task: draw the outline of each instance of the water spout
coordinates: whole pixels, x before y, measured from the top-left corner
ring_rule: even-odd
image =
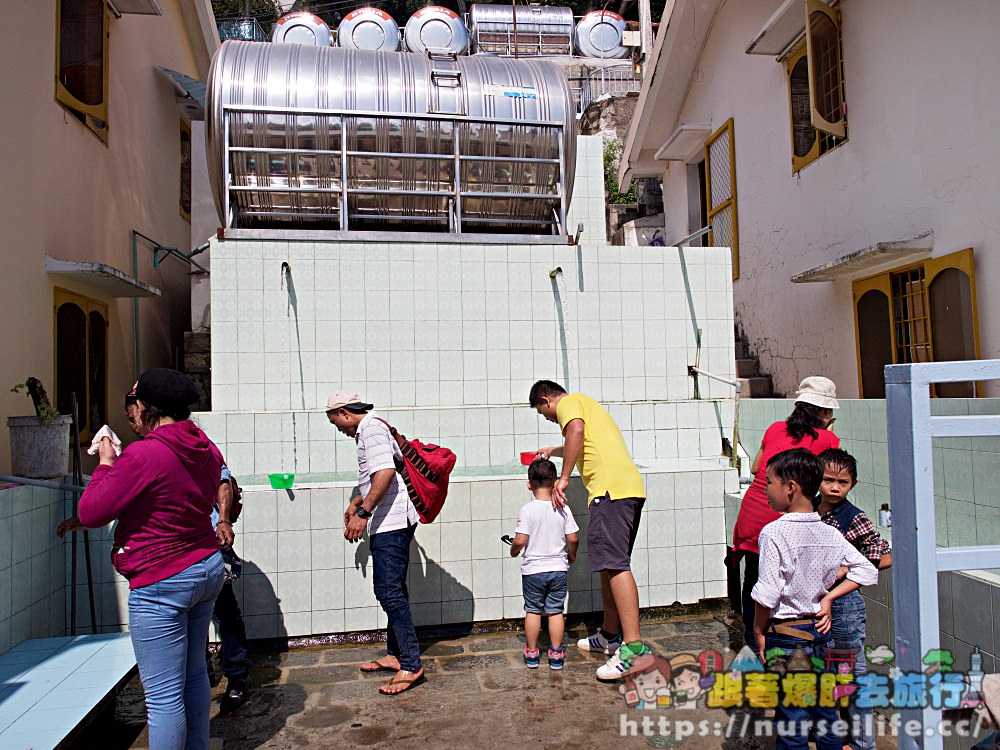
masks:
[[[567,291],[564,273],[562,267],[557,267],[548,273],[552,281],[553,293],[557,302],[557,310],[560,326],[560,344],[563,356],[563,377],[567,391],[571,393],[570,378],[570,354],[567,329],[568,321],[568,310]]]

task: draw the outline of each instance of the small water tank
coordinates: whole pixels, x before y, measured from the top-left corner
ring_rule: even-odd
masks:
[[[215,54],[208,79],[206,134],[209,175],[220,216],[227,227],[292,228],[351,230],[402,230],[550,234],[565,233],[566,211],[573,193],[576,146],[575,113],[567,80],[556,66],[544,60],[517,60],[488,55],[453,56],[225,41]]]
[[[543,6],[536,3],[526,6],[476,3],[472,5],[469,14],[471,36],[477,52],[490,52],[502,55],[513,55],[515,51],[514,29],[516,20],[516,53],[522,56],[553,55],[573,55],[574,19],[572,9],[567,7]]]
[[[399,27],[395,20],[388,14],[377,8],[365,7],[353,11],[346,15],[338,27],[337,42],[338,47],[357,49],[396,51],[399,47]]]
[[[320,18],[314,14],[303,11],[296,11],[285,15],[278,19],[272,28],[270,40],[273,43],[297,44],[329,47],[332,43],[332,32],[329,26]]]
[[[408,51],[421,53],[432,52],[446,52],[458,55],[467,54],[469,45],[469,32],[457,14],[450,9],[438,6],[427,6],[414,13],[408,20],[404,29],[404,43]]]
[[[623,42],[626,23],[620,15],[610,11],[604,10],[589,13],[580,20],[576,27],[576,47],[580,54],[586,57],[608,59],[617,59],[626,57],[630,52]]]

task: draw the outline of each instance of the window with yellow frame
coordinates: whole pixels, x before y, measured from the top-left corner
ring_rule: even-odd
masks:
[[[797,172],[821,156],[847,141],[847,132],[840,22],[839,12],[819,0],[804,0],[806,16],[805,38],[785,59],[789,94],[793,172]]]
[[[739,279],[739,244],[734,131],[734,122],[731,117],[725,124],[709,137],[705,144],[705,204],[710,230],[707,237],[708,246],[730,247],[732,254],[732,280]]]
[[[54,294],[55,379],[54,398],[58,412],[69,415],[72,410],[71,394],[76,393],[79,423],[82,437],[87,440],[108,421],[108,307],[104,303],[64,289],[56,288]]]
[[[852,282],[860,391],[863,398],[885,398],[884,365],[939,361],[971,360],[980,357],[973,249],[968,249],[895,269],[875,276]],[[941,397],[973,397],[980,394],[978,386],[972,383],[941,383],[932,386],[934,395]]]
[[[108,139],[108,17],[104,0],[57,0],[56,22],[56,73],[55,100],[68,110],[105,143]]]

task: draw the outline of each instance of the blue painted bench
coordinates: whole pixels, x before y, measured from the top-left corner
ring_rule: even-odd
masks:
[[[102,704],[136,673],[137,669],[129,633],[110,634],[28,640],[0,655],[0,749],[9,750],[55,750],[74,737],[80,727],[95,715]]]

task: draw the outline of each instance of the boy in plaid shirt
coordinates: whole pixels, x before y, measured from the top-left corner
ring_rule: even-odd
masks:
[[[822,521],[835,528],[879,570],[889,568],[892,563],[889,543],[879,534],[869,517],[846,498],[857,482],[857,462],[849,453],[840,449],[829,449],[819,454],[818,458],[823,465],[823,478],[820,487],[820,503],[818,511]],[[855,680],[867,673],[864,648],[866,616],[864,601],[858,589],[832,602],[832,632],[835,649],[855,652]],[[849,744],[853,750],[872,750],[875,746],[872,708],[857,708],[852,701],[848,709],[850,724]]]

